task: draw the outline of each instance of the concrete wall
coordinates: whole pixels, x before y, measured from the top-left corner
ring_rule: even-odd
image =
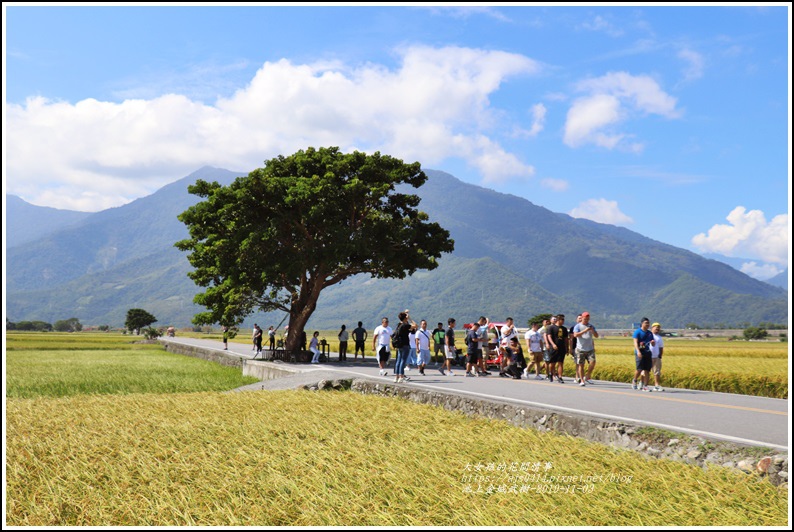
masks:
[[[240,356],[231,354],[222,350],[217,350],[200,347],[186,345],[178,343],[169,342],[168,340],[161,339],[160,342],[164,347],[166,351],[202,359],[218,363],[222,365],[242,368],[245,358]]]
[[[286,363],[261,361],[244,360],[242,366],[242,372],[244,376],[253,376],[257,378],[261,381],[269,380],[292,376],[304,373],[301,369],[287,365]]]

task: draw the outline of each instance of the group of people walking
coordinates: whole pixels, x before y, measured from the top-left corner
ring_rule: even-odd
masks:
[[[590,312],[579,313],[573,326],[568,328],[563,314],[552,315],[545,319],[532,322],[523,336],[523,346],[512,317],[507,317],[504,324],[495,324],[483,315],[474,323],[464,326],[465,359],[461,361],[462,350],[456,343],[456,319],[449,318],[445,329],[439,321],[434,331],[428,331],[426,319],[417,324],[410,319],[409,310],[398,314],[398,324],[392,328],[387,317],[383,317],[381,323],[373,332],[372,347],[378,361],[380,376],[386,376],[392,348],[396,350],[394,372],[395,382],[407,382],[411,380],[404,373],[414,366],[422,376],[431,360],[431,343],[436,357],[443,352],[442,365],[437,369],[441,374],[454,376],[453,363],[465,364],[465,377],[490,377],[489,365],[497,365],[500,376],[514,379],[529,378],[534,373],[535,379],[564,384],[564,363],[567,355],[572,355],[575,365],[574,383],[582,387],[593,384],[592,377],[596,362],[595,339],[599,338],[598,329],[590,322]],[[634,333],[636,371],[632,384],[633,388],[645,391],[661,391],[661,361],[663,350],[660,323],[651,324],[647,318],[643,318],[640,327]],[[656,384],[652,390],[648,385],[651,372]]]
[[[523,346],[512,316],[505,319],[505,323],[495,324],[483,315],[473,323],[465,325],[463,339],[465,351],[456,344],[456,319],[448,318],[446,329],[440,321],[434,330],[429,331],[427,321],[423,319],[418,324],[410,318],[409,310],[398,313],[398,323],[392,328],[388,316],[383,318],[372,334],[372,348],[377,360],[381,377],[389,374],[387,368],[394,349],[396,353],[393,373],[395,382],[408,382],[412,380],[404,374],[413,367],[423,376],[432,359],[436,360],[439,372],[443,375],[454,376],[453,364],[465,366],[465,377],[484,377],[492,375],[489,366],[497,366],[500,376],[514,379],[529,378],[534,373],[534,379],[564,384],[564,363],[567,355],[572,355],[575,365],[574,383],[582,387],[593,384],[592,376],[596,363],[595,339],[599,338],[598,330],[590,321],[590,312],[584,312],[578,315],[573,326],[569,328],[565,326],[565,315],[559,314],[532,322],[523,336]],[[661,386],[661,363],[664,347],[660,324],[643,317],[633,335],[636,372],[632,380],[632,388],[644,391],[665,391]],[[350,332],[344,324],[338,332],[340,361],[346,361],[350,336],[354,342],[354,361],[360,353],[363,361],[368,333],[359,320],[357,327]],[[311,363],[320,363],[319,332],[315,331],[308,346],[313,355]],[[255,350],[260,354],[263,331],[255,324],[253,337]],[[275,342],[275,330],[272,326],[268,330],[271,350]],[[651,388],[649,383],[652,373],[655,385]]]
[[[498,365],[500,376],[516,379],[528,378],[534,366],[535,378],[563,383],[563,368],[565,357],[570,351],[574,356],[577,368],[575,381],[581,386],[592,383],[591,378],[595,362],[594,338],[598,338],[598,331],[589,322],[590,314],[586,312],[577,317],[577,324],[569,331],[564,325],[564,315],[560,314],[539,322],[533,322],[530,329],[523,335],[529,358],[525,357],[525,351],[512,317],[508,317],[503,324],[494,324],[484,316],[465,326],[464,342],[466,347],[464,360],[466,377],[483,377],[491,375],[488,365]],[[448,318],[446,330],[440,322],[435,330],[428,332],[426,319],[418,325],[410,320],[408,309],[398,315],[398,325],[393,329],[389,324],[387,316],[373,333],[373,348],[378,359],[380,375],[385,377],[392,346],[397,352],[394,372],[395,382],[411,381],[405,374],[406,367],[416,366],[422,376],[431,358],[431,340],[436,356],[443,351],[443,364],[437,369],[441,374],[454,376],[453,363],[459,363],[463,350],[456,345],[456,318]]]

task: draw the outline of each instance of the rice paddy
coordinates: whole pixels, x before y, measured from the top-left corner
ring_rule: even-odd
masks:
[[[221,366],[207,361],[165,352],[159,344],[134,344],[140,337],[103,334],[23,334],[7,334],[6,361],[6,396],[10,398],[59,397],[86,394],[165,393],[228,390],[255,382],[255,378],[242,376],[238,368]],[[82,342],[88,349],[80,349]]]
[[[746,526],[785,525],[788,493],[752,476],[719,468],[706,471],[679,463],[650,459],[573,438],[520,429],[501,422],[468,418],[439,408],[399,400],[341,392],[288,392],[161,394],[9,400],[7,416],[7,520],[14,526],[311,526],[506,526],[637,525]]]
[[[18,374],[9,382],[6,405],[6,526],[696,526],[786,526],[788,492],[758,477],[718,467],[706,470],[676,462],[656,460],[579,439],[514,427],[504,422],[471,418],[439,408],[396,399],[343,392],[308,392],[304,391],[221,393],[213,377],[200,377],[206,366],[185,377],[194,389],[190,393],[169,386],[137,392],[132,384],[107,392],[104,374],[90,373],[90,365],[112,364],[121,354],[143,356],[137,371],[151,376],[162,371],[155,357],[176,357],[186,365],[195,361],[148,346],[146,350],[68,350],[57,353],[65,371],[72,357],[91,360],[76,372],[85,374],[85,387],[68,394],[53,394],[48,384],[53,377],[42,367],[55,362],[21,365],[19,357],[34,355],[29,349],[8,350],[7,370]]]

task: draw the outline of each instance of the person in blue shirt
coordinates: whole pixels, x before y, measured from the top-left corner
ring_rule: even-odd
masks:
[[[632,383],[632,388],[644,391],[651,391],[648,387],[648,383],[652,362],[651,346],[655,344],[652,332],[649,330],[650,322],[648,318],[643,317],[641,321],[641,327],[634,332],[633,337],[635,352],[636,371]]]

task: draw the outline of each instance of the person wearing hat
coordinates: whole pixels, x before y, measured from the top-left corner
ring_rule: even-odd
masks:
[[[596,361],[594,343],[594,339],[600,337],[594,325],[589,323],[590,317],[590,312],[583,312],[581,315],[581,320],[573,327],[571,336],[576,339],[576,345],[574,355],[576,366],[576,376],[580,386],[594,383],[590,380]],[[586,374],[584,368],[584,363],[589,363]]]
[[[660,335],[661,327],[659,323],[653,323],[651,327],[651,332],[653,335],[654,341],[651,345],[652,365],[652,371],[655,383],[653,390],[657,392],[665,391],[661,386],[662,355],[664,348],[664,344],[662,336]]]

